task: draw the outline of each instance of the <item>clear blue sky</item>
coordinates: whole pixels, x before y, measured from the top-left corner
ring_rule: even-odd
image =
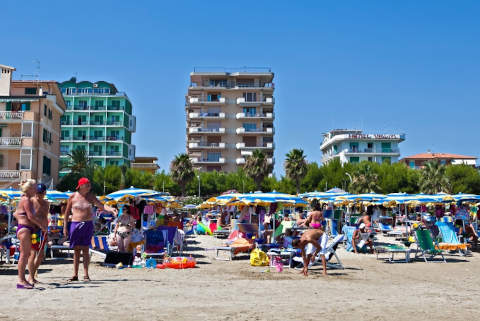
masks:
[[[157,155],[161,169],[167,169],[174,155],[185,151],[185,118],[184,103],[190,73],[194,66],[270,66],[275,73],[276,121],[276,174],[282,174],[284,157],[291,148],[303,148],[309,161],[320,161],[321,133],[333,128],[356,128],[375,133],[407,133],[407,140],[400,145],[402,157],[427,150],[480,156],[480,110],[479,106],[480,64],[480,1],[472,1],[164,1],[29,1],[3,0],[0,22],[1,38],[0,63],[17,67],[17,75],[35,72],[35,59],[41,60],[41,79],[65,80],[75,75],[80,80],[103,80],[115,83],[119,90],[126,91],[132,101],[137,119],[137,131],[133,137],[138,156]]]

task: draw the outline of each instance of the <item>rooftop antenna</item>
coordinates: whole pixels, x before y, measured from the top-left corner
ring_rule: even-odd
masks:
[[[40,73],[40,60],[38,59],[36,59],[33,61],[36,65],[35,70],[36,68],[36,73],[32,74],[21,74],[20,77],[23,80],[24,77],[28,77],[32,78],[38,82],[39,81]]]

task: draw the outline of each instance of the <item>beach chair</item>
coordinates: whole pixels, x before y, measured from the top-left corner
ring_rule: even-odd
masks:
[[[107,253],[111,250],[108,243],[108,235],[94,235],[91,240],[91,246],[89,250],[90,253],[93,253],[98,255],[104,259],[106,258]]]
[[[149,257],[158,256],[162,257],[166,254],[170,254],[170,245],[168,239],[168,230],[164,229],[160,230],[153,229],[151,230],[147,230],[144,232],[145,238],[145,242],[143,252]]]
[[[417,251],[415,255],[415,258],[419,257],[419,253],[422,255],[425,262],[428,262],[427,255],[428,253],[430,261],[433,261],[433,258],[440,254],[444,263],[447,263],[443,255],[443,251],[436,247],[431,235],[430,231],[425,229],[417,229],[415,232],[415,236],[417,247]]]
[[[410,254],[411,250],[408,248],[402,245],[394,244],[383,244],[381,245],[376,245],[375,248],[375,252],[377,257],[377,261],[379,258],[379,254],[383,253],[387,253],[391,255],[386,258],[387,259],[389,263],[393,263],[395,261],[394,259],[394,255],[398,253],[401,253],[405,255],[405,263],[408,263],[410,260]]]
[[[394,231],[394,230],[391,225],[382,223],[383,222],[378,222],[378,227],[381,233],[389,235],[388,234],[388,233]]]
[[[325,257],[327,264],[327,268],[340,269],[344,269],[344,267],[338,256],[336,252],[338,245],[344,241],[345,235],[339,234],[327,244]],[[309,264],[309,267],[316,265],[321,264],[321,258],[322,254],[318,254],[315,258],[314,262]],[[293,258],[293,261],[300,264],[295,268],[303,268],[303,258],[298,256]],[[336,262],[331,262],[331,258],[335,257]]]
[[[441,237],[442,241],[437,245],[440,250],[459,251],[461,255],[466,255],[468,250],[468,243],[462,243],[458,240],[453,223],[449,222],[435,222],[440,232]]]

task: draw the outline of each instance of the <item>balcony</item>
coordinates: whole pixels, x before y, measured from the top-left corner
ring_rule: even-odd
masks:
[[[107,108],[104,106],[90,106],[90,111],[105,111]]]
[[[241,157],[236,159],[236,164],[238,165],[242,165],[246,163],[246,159],[245,157]],[[267,158],[267,162],[269,165],[274,164],[274,159],[272,158]]]
[[[274,147],[274,143],[264,143],[263,145],[257,146],[246,146],[245,143],[241,142],[236,144],[236,149],[247,149],[252,150],[261,149],[259,150],[268,149],[273,149]]]
[[[119,121],[107,121],[106,125],[109,126],[123,126],[123,122]]]
[[[192,149],[224,149],[226,145],[226,144],[222,142],[220,143],[215,143],[197,142],[190,142],[189,144],[189,148]]]
[[[273,105],[274,103],[274,99],[271,97],[265,98],[264,100],[258,101],[246,101],[244,97],[238,97],[236,101],[237,104],[242,105]]]
[[[225,119],[225,113],[189,113],[189,118],[192,119]]]
[[[60,123],[62,126],[68,125],[72,125],[72,122],[69,120],[61,120]]]
[[[124,137],[116,136],[107,136],[106,139],[108,141],[123,141],[124,139]]]
[[[61,150],[60,153],[61,156],[69,156],[69,155],[71,151],[69,150]]]
[[[189,100],[188,100],[191,105],[196,105],[194,104],[200,105],[205,104],[212,105],[216,105],[225,104],[226,102],[226,101],[225,97],[221,97],[216,100],[207,100],[197,97],[189,97]]]
[[[92,121],[91,120],[90,125],[95,126],[102,126],[106,123],[103,121]]]
[[[255,114],[243,113],[237,113],[236,115],[236,119],[268,119],[273,120],[274,114],[273,116],[273,113],[258,114],[260,113]]]
[[[225,128],[208,128],[194,127],[190,127],[189,129],[189,133],[192,134],[198,134],[202,133],[213,134],[224,134],[225,132]]]
[[[107,151],[106,154],[106,156],[115,157],[123,156],[121,155],[123,154],[119,151]]]
[[[73,123],[73,125],[78,126],[88,126],[89,124],[90,123],[86,120],[84,121],[74,120]]]
[[[225,162],[225,158],[221,157],[217,159],[211,159],[195,158],[191,158],[192,163],[195,164],[224,164]]]
[[[73,110],[86,111],[88,110],[88,107],[85,105],[75,105],[73,108]]]
[[[15,122],[23,119],[24,113],[25,112],[19,111],[0,111],[0,121],[3,122],[7,121],[8,122],[10,121]]]
[[[247,129],[242,127],[236,129],[236,133],[242,135],[250,135],[248,134],[254,135],[265,134],[270,135],[268,134],[273,134],[274,132],[273,128],[266,128],[262,129],[258,128],[249,128]]]
[[[0,170],[0,181],[12,181],[19,180],[21,175],[19,170]]]
[[[90,135],[89,140],[94,141],[104,141],[105,139],[105,137],[103,136],[91,136]]]
[[[115,106],[112,105],[108,106],[108,110],[117,111],[123,111],[123,107],[119,106]]]
[[[13,149],[21,147],[22,143],[22,138],[18,137],[0,137],[0,148],[4,149],[9,148],[13,148]]]
[[[397,148],[377,148],[379,149],[371,148],[360,149],[356,148],[352,148],[350,149],[346,149],[345,148],[344,153],[349,154],[399,154],[400,150]]]
[[[101,151],[90,151],[89,154],[89,156],[93,156],[93,157],[97,156],[97,157],[101,156],[105,156],[105,153]]]

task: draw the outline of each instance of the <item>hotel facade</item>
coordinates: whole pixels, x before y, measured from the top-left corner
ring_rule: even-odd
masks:
[[[201,171],[216,171],[231,172],[236,171],[238,167],[244,165],[247,156],[252,154],[254,150],[262,150],[266,155],[270,164],[274,164],[274,118],[274,73],[267,69],[248,70],[237,72],[195,70],[190,75],[190,84],[186,98],[186,150],[195,168]]]
[[[357,163],[363,161],[368,161],[380,163],[386,162],[391,163],[395,163],[399,161],[400,154],[399,143],[405,140],[405,134],[366,134],[359,130],[338,129],[325,133],[323,141],[320,147],[323,155],[322,162],[324,164],[336,158],[338,158],[342,164],[347,163]]]
[[[58,181],[60,145],[60,118],[64,113],[66,106],[64,100],[56,82],[34,80],[30,81],[12,80],[12,75],[16,68],[3,65],[0,65],[0,188],[18,188],[20,183],[27,179],[34,179],[51,187],[56,185]]]
[[[135,147],[132,143],[132,135],[136,129],[136,119],[132,111],[132,105],[126,93],[118,91],[114,85],[105,81],[92,82],[86,81],[76,82],[75,77],[70,80],[58,84],[60,88],[66,103],[66,111],[61,120],[61,136],[60,155],[62,164],[66,164],[72,151],[79,149],[84,150],[95,165],[103,167],[110,165],[125,165],[130,166],[130,162],[135,159]],[[67,171],[61,170],[60,176],[66,175]]]

